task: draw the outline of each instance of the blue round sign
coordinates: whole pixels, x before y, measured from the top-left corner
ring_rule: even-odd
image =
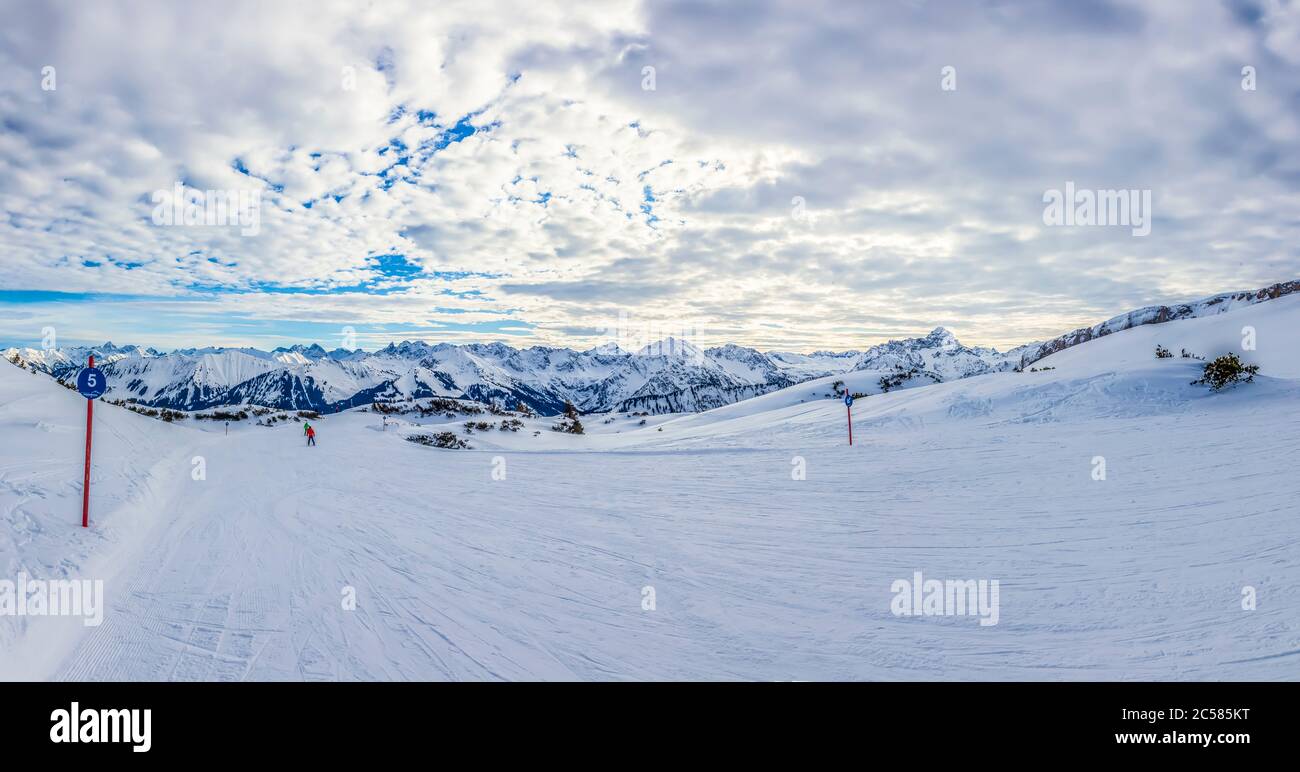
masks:
[[[844,402],[848,407],[852,405],[854,400],[851,394],[846,393],[844,397]]]
[[[84,397],[88,399],[97,399],[103,395],[107,388],[107,382],[103,371],[98,368],[87,367],[81,370],[77,378],[77,390]]]

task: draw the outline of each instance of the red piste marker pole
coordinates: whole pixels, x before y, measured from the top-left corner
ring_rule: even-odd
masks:
[[[853,402],[852,395],[846,391],[844,401],[846,405],[848,424],[848,436],[849,444],[851,447],[853,443],[852,436],[852,421],[851,406]]]
[[[88,515],[89,493],[91,462],[92,435],[93,419],[93,408],[94,400],[87,398],[87,407],[86,446],[84,481],[83,486],[83,528],[88,527]],[[89,358],[89,367],[94,368],[94,357],[92,354]]]

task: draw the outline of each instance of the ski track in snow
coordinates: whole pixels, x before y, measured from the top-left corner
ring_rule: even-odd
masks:
[[[90,680],[611,679],[1245,678],[1291,676],[1297,640],[1297,522],[1279,484],[1300,448],[1294,423],[1268,448],[1227,421],[1221,426],[1157,418],[1163,447],[1127,446],[1151,426],[1136,420],[1088,427],[1002,427],[990,433],[915,432],[889,440],[863,432],[855,448],[701,453],[506,453],[507,480],[491,480],[491,452],[437,452],[367,430],[358,416],[322,425],[320,446],[308,449],[292,429],[243,433],[207,443],[208,480],[188,482],[159,541],[143,551],[101,626],[90,631],[59,677]],[[999,578],[1002,620],[986,629],[973,617],[898,618],[889,612],[891,582],[916,570],[931,578]],[[1221,468],[1222,458],[1236,459],[1234,498],[1199,483]],[[1110,478],[1101,484],[1089,478],[1091,456],[1110,457]],[[1241,611],[1240,587],[1259,586],[1261,609]],[[1210,458],[1195,449],[1207,431],[1224,442]],[[808,479],[791,480],[791,456],[807,458]],[[641,587],[655,587],[657,609],[641,610]],[[343,587],[356,587],[357,610],[342,609]]]

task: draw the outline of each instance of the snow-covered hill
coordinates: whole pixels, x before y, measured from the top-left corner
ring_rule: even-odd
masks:
[[[92,577],[111,582],[123,565],[122,561],[140,549],[185,480],[191,456],[183,454],[204,439],[204,433],[139,416],[106,404],[94,412],[96,421],[91,509],[94,528],[81,529],[82,481],[85,446],[86,400],[41,375],[0,362],[0,505],[0,580],[14,582],[21,574],[43,580]],[[3,660],[22,656],[25,668],[51,667],[85,629],[79,619],[16,616],[0,612],[0,677],[26,677],[21,670],[7,670]]]
[[[1018,354],[1021,367],[1028,367],[1043,358],[1088,341],[1138,326],[1161,324],[1177,320],[1197,318],[1230,312],[1235,309],[1284,297],[1300,291],[1300,279],[1275,284],[1257,290],[1219,294],[1188,303],[1145,307],[1123,314],[1091,327],[1081,328],[1043,343],[1024,346],[1009,353]]]

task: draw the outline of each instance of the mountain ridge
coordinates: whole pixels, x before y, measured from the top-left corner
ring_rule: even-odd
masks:
[[[859,352],[801,355],[768,353],[735,344],[704,348],[683,340],[669,338],[629,352],[612,343],[581,351],[568,348],[537,346],[519,349],[500,342],[460,344],[401,341],[373,351],[326,350],[317,343],[271,349],[209,347],[180,349],[166,353],[133,345],[5,350],[6,358],[70,384],[91,353],[109,380],[108,396],[159,408],[198,410],[242,404],[332,412],[376,401],[433,397],[450,397],[513,405],[519,401],[545,416],[561,413],[567,400],[584,412],[688,412],[709,409],[819,377],[871,367],[936,366],[928,355],[915,354],[914,349],[931,349],[966,364],[966,369],[941,366],[945,377],[1013,368],[1014,364],[992,349],[975,350],[964,346],[940,327],[925,337],[894,341]]]
[[[379,401],[447,397],[514,406],[522,402],[541,415],[558,415],[570,401],[582,412],[699,412],[826,376],[867,370],[900,383],[916,378],[938,382],[1024,368],[1061,350],[1132,327],[1220,313],[1300,291],[1299,279],[1251,291],[1223,293],[1181,305],[1144,307],[1045,341],[1026,344],[1006,351],[963,345],[952,332],[940,325],[924,336],[887,341],[860,351],[766,352],[733,343],[706,348],[670,337],[629,352],[612,341],[584,350],[536,345],[517,349],[503,342],[458,344],[403,341],[370,352],[301,344],[273,349],[211,347],[179,349],[165,353],[137,345],[4,350],[5,358],[70,385],[91,353],[109,380],[108,396],[157,408],[200,410],[244,404],[334,412]]]

